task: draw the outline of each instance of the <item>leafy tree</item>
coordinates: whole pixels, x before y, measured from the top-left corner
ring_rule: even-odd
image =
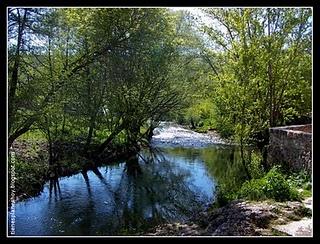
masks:
[[[213,19],[215,26],[203,28],[215,45],[220,47],[220,51],[216,52],[223,65],[219,67],[219,80],[215,82],[214,94],[213,98],[215,106],[218,128],[229,127],[230,133],[238,135],[240,141],[251,138],[256,133],[267,128],[287,123],[293,117],[297,115],[304,115],[310,112],[311,108],[311,55],[310,51],[311,29],[311,9],[296,9],[254,9],[248,8],[246,9],[206,9],[207,15]]]
[[[190,123],[192,127],[216,128],[223,136],[235,138],[243,146],[248,143],[259,143],[258,135],[270,127],[286,124],[301,116],[308,116],[311,110],[311,10],[307,8],[240,8],[226,9],[209,8],[202,11],[212,20],[212,24],[198,25],[199,20],[185,12],[174,13],[166,9],[138,8],[108,8],[80,9],[13,8],[8,11],[8,32],[9,136],[9,147],[20,136],[31,129],[40,129],[47,136],[52,162],[55,157],[55,144],[61,142],[80,143],[85,153],[99,154],[119,142],[129,150],[139,150],[140,144],[147,144],[154,128],[160,120],[173,118],[183,123]]]

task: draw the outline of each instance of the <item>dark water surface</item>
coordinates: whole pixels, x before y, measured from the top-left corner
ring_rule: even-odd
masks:
[[[238,150],[234,146],[212,145],[199,148],[171,147],[163,147],[159,149],[163,152],[157,154],[158,160],[149,160],[149,153],[145,152],[140,153],[144,160],[138,159],[143,173],[137,176],[128,174],[124,163],[99,168],[99,172],[88,171],[86,176],[80,173],[70,177],[60,178],[58,183],[50,190],[50,182],[46,184],[42,193],[38,197],[15,203],[15,235],[21,236],[42,235],[130,235],[149,228],[156,224],[169,221],[185,221],[195,213],[203,209],[214,200],[216,187],[219,182],[228,182],[228,184],[239,184],[239,179],[243,173],[241,167]]]

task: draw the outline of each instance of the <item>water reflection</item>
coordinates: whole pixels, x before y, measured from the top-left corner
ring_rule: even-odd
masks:
[[[207,170],[208,174],[215,179],[218,184],[222,184],[229,189],[235,190],[242,185],[240,184],[247,179],[247,176],[241,160],[240,149],[239,147],[228,145],[221,145],[217,146],[204,148],[195,148],[191,150],[188,148],[179,147],[173,148],[166,148],[162,150],[173,155],[183,155],[187,160],[189,164],[193,164],[195,162],[200,159],[205,163]]]
[[[16,235],[121,235],[132,234],[148,228],[154,224],[158,224],[165,221],[184,221],[211,202],[214,197],[216,182],[227,182],[231,185],[239,183],[242,176],[241,164],[237,163],[239,157],[237,149],[230,147],[215,147],[194,149],[190,148],[174,148],[161,148],[162,153],[158,152],[152,164],[149,159],[155,156],[143,151],[139,157],[134,157],[123,163],[81,172],[80,174],[48,182],[43,193],[38,197],[16,204]]]
[[[84,170],[81,172],[85,181],[88,193],[88,196],[91,197],[91,189],[89,179],[87,172],[87,170]]]
[[[59,179],[56,177],[55,177],[49,180],[50,187],[49,188],[49,201],[51,201],[52,197],[52,190],[54,190],[54,193],[55,201],[60,200],[62,199],[60,186],[59,183]]]

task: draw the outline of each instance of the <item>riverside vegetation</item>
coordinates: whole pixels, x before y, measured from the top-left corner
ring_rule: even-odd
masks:
[[[292,172],[279,166],[270,168],[266,162],[268,139],[268,128],[276,126],[310,122],[312,107],[312,65],[311,61],[312,33],[312,13],[310,8],[209,8],[198,10],[203,14],[197,17],[191,12],[160,8],[49,8],[8,8],[8,129],[9,169],[14,162],[16,177],[16,195],[19,199],[28,198],[40,194],[46,181],[95,169],[100,166],[125,161],[128,173],[135,176],[143,174],[138,159],[141,150],[156,150],[151,143],[155,130],[161,121],[173,121],[200,133],[217,133],[238,146],[242,171],[235,165],[217,178],[216,194],[213,207],[224,207],[236,200],[259,201],[271,200],[276,202],[299,201],[311,196],[311,176],[303,172]],[[214,165],[207,165],[208,170],[217,171]],[[15,152],[15,161],[10,160]]]

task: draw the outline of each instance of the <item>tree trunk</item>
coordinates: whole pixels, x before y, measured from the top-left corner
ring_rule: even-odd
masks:
[[[128,174],[132,176],[136,177],[142,173],[142,171],[138,160],[138,156],[136,155],[132,155],[126,162],[126,169]]]
[[[110,135],[99,147],[96,151],[96,152],[98,155],[102,153],[104,150],[111,142],[124,128],[124,126],[123,125],[119,125]]]
[[[85,150],[87,151],[88,148],[91,142],[93,134],[95,124],[95,120],[96,116],[95,115],[91,117],[90,122],[88,133],[86,141]]]
[[[16,50],[14,63],[11,77],[8,98],[9,102],[8,103],[8,132],[10,135],[11,128],[12,122],[13,124],[13,119],[15,111],[15,104],[16,92],[18,81],[18,75],[20,63],[20,50],[22,45],[22,41],[23,33],[25,26],[25,24],[27,17],[28,10],[26,8],[25,10],[23,18],[21,23],[20,15],[19,10],[18,8],[18,15],[19,21],[18,19],[19,24],[18,31],[17,48]]]
[[[48,125],[47,130],[47,135],[49,150],[49,167],[52,166],[53,166],[54,157],[53,154],[53,146],[52,142],[51,133]]]
[[[151,124],[150,127],[148,129],[146,135],[147,133],[147,139],[149,142],[152,138],[154,134],[153,132],[154,128]]]
[[[269,90],[269,121],[270,127],[274,127],[276,124],[276,120],[277,120],[275,112],[275,78],[273,72],[271,60],[271,57],[269,57],[268,64],[268,70]],[[270,40],[271,34],[271,28],[270,9],[267,9],[268,13],[267,27],[268,35],[268,50],[270,54],[271,52],[271,38]]]
[[[34,123],[35,120],[36,119],[33,118],[29,119],[29,121],[27,121],[23,127],[17,130],[9,136],[8,141],[8,148],[10,148],[15,140],[16,139],[20,136],[28,131],[29,131],[30,128],[33,123]]]
[[[241,135],[240,142],[240,148],[241,158],[242,164],[243,166],[248,179],[250,180],[251,178],[251,176],[249,172],[247,167],[245,158],[244,157],[243,143],[243,139]]]
[[[191,125],[191,129],[196,129],[196,126],[195,126],[193,118],[191,117],[190,121]]]
[[[63,117],[62,130],[61,131],[64,136],[65,133],[65,126],[66,118],[65,109],[63,112]]]

